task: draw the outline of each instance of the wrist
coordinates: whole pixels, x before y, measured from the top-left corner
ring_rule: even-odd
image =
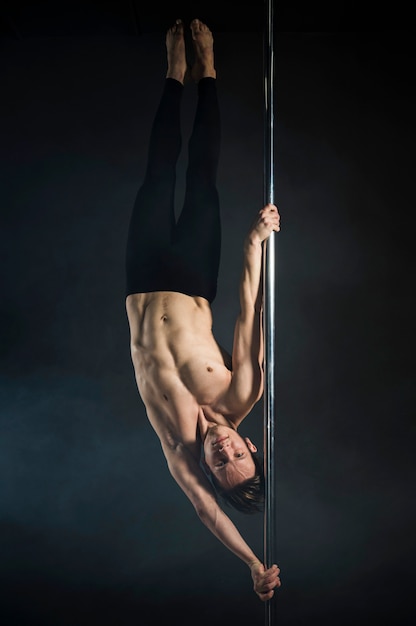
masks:
[[[244,248],[246,252],[256,251],[260,251],[261,253],[262,247],[262,241],[256,232],[250,232],[246,237],[244,244]]]

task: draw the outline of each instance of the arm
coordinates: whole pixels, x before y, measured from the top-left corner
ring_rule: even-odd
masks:
[[[235,325],[232,359],[233,367],[233,376],[231,385],[225,400],[231,411],[235,415],[234,422],[237,427],[261,396],[263,391],[263,342],[262,319],[262,265],[263,243],[273,231],[279,231],[279,214],[275,205],[266,205],[259,212],[244,242],[244,251],[243,266],[240,284],[240,312]]]
[[[245,541],[234,524],[222,510],[216,500],[214,491],[198,462],[188,449],[182,444],[172,446],[162,443],[162,447],[167,461],[170,473],[192,503],[198,516],[204,525],[232,552],[250,568],[255,590],[260,599],[264,601],[272,597],[274,587],[280,586],[279,571],[276,565],[266,571],[263,565]]]

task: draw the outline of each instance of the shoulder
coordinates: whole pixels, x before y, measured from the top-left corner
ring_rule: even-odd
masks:
[[[249,413],[261,398],[263,391],[263,379],[261,367],[253,368],[255,367],[247,368],[237,364],[232,372],[229,387],[221,398],[218,404],[218,410],[232,423],[237,427]]]

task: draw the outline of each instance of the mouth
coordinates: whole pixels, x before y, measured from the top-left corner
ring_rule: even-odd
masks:
[[[225,440],[228,439],[228,436],[225,436],[221,437],[215,440],[212,445],[216,445]]]

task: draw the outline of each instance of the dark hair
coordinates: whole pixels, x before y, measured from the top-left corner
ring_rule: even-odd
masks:
[[[211,473],[211,481],[217,493],[227,505],[231,506],[242,513],[252,514],[264,511],[265,486],[263,466],[262,460],[255,454],[251,453],[255,466],[255,476],[249,479],[228,490],[223,489],[216,478]]]

